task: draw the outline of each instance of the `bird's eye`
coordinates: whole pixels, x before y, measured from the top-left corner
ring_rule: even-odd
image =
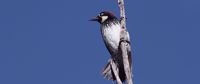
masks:
[[[100,13],[101,16],[105,15],[103,14],[105,13]]]

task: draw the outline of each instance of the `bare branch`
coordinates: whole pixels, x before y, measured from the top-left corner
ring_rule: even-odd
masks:
[[[128,84],[133,84],[132,79],[132,69],[129,63],[128,56],[128,51],[130,51],[130,44],[126,41],[130,41],[129,35],[126,27],[126,18],[125,13],[124,0],[118,0],[118,4],[120,9],[120,16],[121,20],[120,21],[122,30],[121,33],[121,37],[120,35],[121,39],[121,43],[120,44],[123,58],[124,70],[126,75],[126,79]]]
[[[120,9],[120,20],[121,18],[120,22],[123,29],[126,29],[126,18],[125,13],[124,0],[118,0],[118,4]]]
[[[131,46],[126,42],[121,42],[121,46],[120,44],[121,47],[123,59],[124,67],[124,72],[125,70],[127,84],[133,84],[132,79],[132,71],[131,67],[129,63],[128,56],[128,51],[127,53],[128,49],[127,48]]]
[[[110,64],[114,74],[116,78],[117,84],[122,84],[122,82],[119,77],[118,70],[117,66],[116,65],[113,60],[114,59],[111,59]]]

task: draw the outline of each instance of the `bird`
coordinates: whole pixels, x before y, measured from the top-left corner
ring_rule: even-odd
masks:
[[[102,12],[101,12],[95,17],[89,20],[91,21],[95,21],[99,23],[100,23],[100,29],[103,40],[104,43],[107,49],[111,56],[111,58],[114,62],[117,68],[118,74],[121,81],[121,82],[125,82],[126,78],[123,61],[122,52],[120,46],[120,42],[124,40],[121,40],[121,33],[122,29],[121,26],[120,21],[112,12],[108,11],[104,11]],[[105,67],[102,72],[103,75],[106,79],[115,81],[116,79],[116,78],[110,64],[112,62],[108,61],[108,63]],[[131,69],[132,60],[131,55],[131,50],[128,50],[128,60],[130,67],[130,71]],[[126,31],[126,37],[129,39],[125,40],[129,43],[130,43],[130,37],[128,31]]]

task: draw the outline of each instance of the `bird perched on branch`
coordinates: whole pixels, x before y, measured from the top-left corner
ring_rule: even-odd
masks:
[[[123,59],[122,52],[120,46],[120,42],[123,41],[120,37],[121,33],[121,32],[123,28],[121,28],[120,22],[117,18],[113,13],[106,11],[102,11],[104,12],[99,13],[99,15],[94,18],[93,18],[89,21],[96,21],[100,23],[100,26],[102,37],[106,47],[111,55],[111,58],[114,62],[117,67],[116,70],[118,73],[120,79],[123,83],[126,79],[126,77],[124,69]],[[110,60],[109,62],[104,68],[102,73],[106,79],[111,80],[116,80],[116,78],[113,71],[111,67]],[[131,55],[131,50],[129,50],[127,54],[128,54],[128,60],[130,65],[129,67],[131,71],[131,64],[132,60]],[[130,43],[130,40],[128,32],[126,30],[127,34],[126,37],[129,39],[125,40],[129,43]]]

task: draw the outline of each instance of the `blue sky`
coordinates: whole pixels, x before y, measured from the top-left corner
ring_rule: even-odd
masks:
[[[0,3],[0,84],[110,84],[113,82],[103,79],[100,72],[107,62],[110,56],[105,47],[101,38],[100,31],[98,23],[88,21],[91,17],[95,16],[100,12],[104,10],[109,10],[114,12],[119,17],[119,11],[116,2],[118,0],[1,0]],[[126,0],[127,27],[131,35],[132,47],[134,54],[134,82],[137,84],[200,84],[199,78],[200,76],[200,60],[199,62],[200,56],[200,38],[199,40],[200,32],[200,0]]]

